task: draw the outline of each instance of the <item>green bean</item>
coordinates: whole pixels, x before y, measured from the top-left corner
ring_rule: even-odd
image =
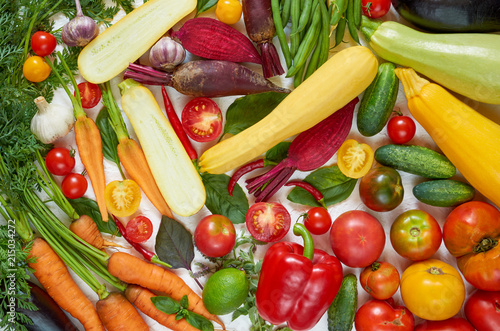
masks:
[[[272,11],[274,23],[275,25],[276,31],[285,60],[288,68],[292,65],[292,59],[287,41],[286,36],[284,32],[280,14],[279,9],[279,0],[271,0]]]
[[[352,0],[348,0],[347,13],[347,26],[350,34],[352,38],[355,42],[359,44],[359,38],[354,19],[354,1]]]
[[[305,66],[302,66],[295,75],[294,78],[294,88],[298,87],[303,81],[304,73]]]
[[[282,24],[285,26],[287,25],[290,18],[290,14],[291,4],[293,0],[284,0],[283,3],[283,7],[281,15]]]
[[[353,12],[354,22],[356,29],[359,29],[361,24],[361,10],[362,12],[361,5],[361,0],[353,0]]]
[[[328,10],[326,4],[321,0],[320,1],[320,8],[321,12],[322,20],[321,19],[322,25],[321,32],[323,37],[321,41],[318,45],[321,49],[321,57],[320,55],[318,66],[320,66],[328,60],[329,50],[329,40],[330,28]]]
[[[323,43],[323,36],[321,33],[318,40],[318,43],[315,48],[307,65],[307,69],[305,73],[304,80],[306,79],[318,68],[318,64],[320,56],[322,49],[320,45]]]
[[[344,35],[345,31],[346,23],[346,19],[343,17],[341,17],[340,22],[339,20],[335,33],[336,31],[335,38],[335,47],[340,44],[343,40]]]
[[[291,13],[292,27],[290,37],[290,48],[291,56],[294,58],[298,50],[300,42],[300,35],[296,32],[298,27],[300,15],[300,0],[292,0],[291,9]]]
[[[306,27],[309,22],[311,18],[311,13],[313,5],[313,0],[305,0],[303,8],[301,8],[301,14],[299,19],[299,23],[297,28],[297,32],[296,30],[295,33],[299,33],[300,32]],[[315,4],[318,0],[314,0]]]
[[[338,24],[341,18],[344,13],[346,8],[346,4],[348,0],[337,0],[333,2],[333,8],[331,17],[330,22],[331,25],[335,25]]]

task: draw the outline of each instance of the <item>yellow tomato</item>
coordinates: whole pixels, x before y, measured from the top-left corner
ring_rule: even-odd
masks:
[[[49,65],[45,61],[43,57],[37,56],[30,56],[25,62],[23,66],[23,74],[28,81],[35,82],[40,82],[46,79],[50,75],[51,69]]]
[[[108,184],[105,189],[105,201],[108,209],[114,216],[123,217],[130,216],[138,210],[141,199],[141,192],[139,186],[135,181],[128,179],[121,181],[113,181]]]
[[[229,25],[237,23],[240,19],[242,14],[242,6],[239,1],[235,0],[219,0],[216,7],[215,14],[218,20],[224,23]]]
[[[342,144],[337,153],[337,164],[341,172],[346,176],[352,178],[361,178],[369,171],[373,163],[374,155],[372,148],[368,145],[363,143],[359,143],[353,139],[348,139]]]
[[[460,274],[455,268],[448,264],[439,260],[433,259],[423,261],[414,263],[403,272],[401,279],[400,289],[404,305],[414,314],[423,319],[436,321],[451,318],[459,312],[465,299],[465,286]]]

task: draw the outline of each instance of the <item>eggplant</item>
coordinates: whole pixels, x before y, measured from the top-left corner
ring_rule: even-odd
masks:
[[[64,312],[50,296],[41,288],[32,282],[28,282],[31,288],[30,295],[30,301],[39,309],[35,311],[31,311],[26,309],[17,309],[17,311],[27,316],[33,321],[33,325],[24,325],[30,331],[79,331],[76,327]]]
[[[400,16],[421,29],[436,32],[491,32],[500,31],[500,0],[392,0],[392,4]]]

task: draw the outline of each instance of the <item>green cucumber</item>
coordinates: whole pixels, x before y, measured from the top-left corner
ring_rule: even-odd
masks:
[[[458,205],[468,201],[472,200],[475,194],[475,189],[470,185],[460,181],[448,179],[444,179],[442,180],[436,180],[423,182],[413,187],[413,194],[418,200],[429,205],[441,207],[450,207]]]
[[[445,179],[454,176],[456,172],[456,168],[446,156],[426,147],[414,145],[399,145],[390,144],[379,147],[376,151],[374,156],[377,162],[383,165],[395,168],[399,170],[431,179]]]
[[[380,65],[375,79],[366,90],[363,96],[357,115],[357,126],[360,133],[364,136],[372,136],[380,132],[386,124],[393,110],[397,98],[399,87],[399,81],[394,71],[395,65],[391,63],[387,62]]]
[[[342,284],[334,300],[328,310],[328,331],[348,331],[352,329],[357,307],[357,277],[353,274],[346,274],[343,279]]]

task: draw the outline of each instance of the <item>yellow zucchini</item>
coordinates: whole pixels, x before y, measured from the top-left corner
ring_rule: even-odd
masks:
[[[173,212],[181,216],[191,216],[200,210],[204,205],[206,197],[205,188],[199,175],[187,153],[167,119],[162,113],[157,101],[149,90],[145,87],[130,78],[119,84],[122,95],[121,104],[123,109],[131,123],[140,143],[154,178],[163,197]]]
[[[413,116],[425,129],[437,145],[470,184],[486,197],[500,207],[500,150],[499,146],[500,136],[500,126],[477,112],[467,105],[456,98],[445,89],[418,76],[413,69],[398,68],[395,73],[402,82],[410,111]]]
[[[221,174],[238,167],[244,164],[263,153],[280,142],[288,138],[308,129],[341,108],[365,90],[376,76],[378,65],[378,61],[368,48],[361,46],[354,46],[341,51],[332,57],[313,74],[293,91],[266,117],[254,125],[238,134],[215,145],[203,153],[199,159],[200,171],[216,174]]]
[[[103,83],[111,79],[127,68],[128,64],[134,62],[141,56],[174,25],[196,8],[197,0],[150,0],[131,12],[101,33],[82,50],[78,59],[79,70],[84,79],[95,84]]]

